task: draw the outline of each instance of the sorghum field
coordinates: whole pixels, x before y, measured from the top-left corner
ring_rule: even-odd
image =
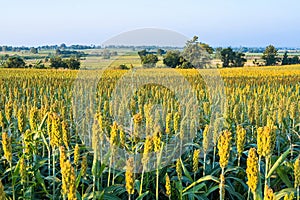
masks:
[[[208,88],[199,70],[175,70],[177,74],[168,69],[147,69],[137,72],[126,70],[87,71],[15,69],[0,69],[0,129],[1,133],[0,154],[0,199],[176,199],[282,199],[286,200],[299,199],[300,173],[300,66],[276,67],[219,69],[224,85],[215,84],[214,90]],[[210,75],[210,70],[203,70],[212,85],[218,81],[214,74]],[[136,83],[143,80],[154,83],[141,85],[132,90]],[[183,87],[187,82],[190,88]],[[123,78],[126,73],[130,75]]]

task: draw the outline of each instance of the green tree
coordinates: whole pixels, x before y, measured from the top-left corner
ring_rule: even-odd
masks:
[[[143,67],[148,67],[146,68],[155,67],[157,62],[158,62],[158,58],[157,55],[152,54],[148,54],[144,56],[142,56],[141,61],[143,65]]]
[[[159,48],[157,51],[157,55],[162,56],[164,54],[166,54],[166,51],[162,49]]]
[[[180,53],[179,51],[171,50],[169,52],[168,50],[165,56],[164,55],[163,63],[167,66],[173,68],[175,68],[181,64],[180,61]]]
[[[183,50],[182,55],[184,58],[186,60],[192,64],[195,68],[205,68],[209,66],[210,62],[210,58],[209,53],[205,47],[204,48],[203,43],[200,43],[197,36],[194,36],[192,40],[187,41],[186,45]]]
[[[57,69],[60,68],[66,68],[68,67],[66,63],[63,61],[61,57],[57,56],[55,57],[50,58],[50,67],[53,68]]]
[[[79,59],[75,58],[76,57],[72,57],[66,60],[65,61],[65,62],[67,66],[67,68],[72,69],[79,69],[80,67],[80,63]]]
[[[287,53],[288,52],[285,52],[282,59],[282,65],[288,65],[289,63],[289,59]]]
[[[266,60],[265,61],[265,65],[267,66],[271,66],[276,65],[277,61],[279,61],[279,58],[277,56],[277,49],[272,45],[270,45],[266,47],[264,52],[263,53],[262,59]]]
[[[222,49],[220,55],[221,53],[221,60],[223,63],[222,67],[240,67],[244,66],[244,64],[247,60],[244,58],[245,54],[237,52],[234,52],[232,48],[231,47],[227,47],[229,48]]]
[[[9,57],[6,61],[3,66],[6,68],[25,68],[26,65],[25,62],[21,57],[13,56],[14,57]]]
[[[38,49],[34,47],[31,47],[30,49],[30,53],[37,54],[38,53]]]

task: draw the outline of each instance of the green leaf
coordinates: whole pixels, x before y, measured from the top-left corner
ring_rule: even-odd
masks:
[[[184,164],[181,159],[180,157],[180,161],[183,169],[184,175],[191,181],[189,182],[193,182],[193,179],[190,175],[190,174],[184,165]]]
[[[145,196],[149,194],[149,191],[148,191],[144,193],[139,196],[136,200],[142,200]]]
[[[211,180],[217,183],[221,183],[220,182],[219,178],[213,177],[215,176],[208,175],[206,176],[205,176],[199,179],[191,184],[183,190],[183,193],[189,190],[195,186],[196,185],[204,181],[208,181]]]
[[[36,170],[38,171],[35,171],[35,176],[38,182],[38,184],[40,184],[41,185],[43,189],[46,194],[49,194],[47,190],[45,185],[44,180],[41,175],[40,170]]]
[[[286,150],[277,160],[273,165],[271,169],[268,171],[267,178],[269,178],[273,173],[281,164],[286,158],[289,154],[290,152],[290,148]]]
[[[290,180],[289,179],[284,167],[281,167],[277,168],[276,172],[279,176],[281,180],[285,183],[287,187],[292,188],[293,186]]]

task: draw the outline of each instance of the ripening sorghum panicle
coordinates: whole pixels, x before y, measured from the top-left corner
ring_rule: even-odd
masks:
[[[126,143],[126,134],[122,126],[119,126],[119,131],[120,143],[121,147],[125,147]]]
[[[85,154],[82,158],[81,164],[81,168],[82,176],[85,177],[87,172],[87,157]]]
[[[8,137],[8,133],[4,132],[2,134],[2,145],[4,153],[4,157],[5,157],[7,161],[11,163],[12,161],[12,139],[9,135]]]
[[[244,149],[244,147],[246,140],[246,131],[242,126],[238,125],[237,127],[236,134],[236,142],[238,155],[241,156]]]
[[[118,134],[118,126],[116,121],[114,121],[112,127],[111,125],[110,138],[110,145],[115,146],[117,146],[119,142],[118,139],[119,135]]]
[[[20,132],[21,133],[23,133],[24,129],[25,131],[26,121],[26,115],[24,110],[22,106],[18,111],[17,113],[18,129]]]
[[[26,167],[26,163],[24,158],[22,156],[19,161],[19,168],[20,166],[19,171],[21,179],[21,183],[24,184],[26,181],[26,173],[27,175]]]
[[[251,101],[248,101],[247,108],[247,113],[249,121],[251,124],[254,124],[254,120],[255,116],[254,113],[255,115],[254,111],[253,100],[249,100]]]
[[[161,131],[159,126],[156,126],[155,131],[153,135],[153,144],[154,152],[159,152],[161,149]]]
[[[197,172],[198,171],[199,157],[200,153],[200,149],[196,149],[198,150],[194,150],[193,157],[193,172]]]
[[[178,180],[181,180],[182,176],[182,168],[180,158],[176,160],[176,170],[178,178]]]
[[[295,188],[300,187],[300,155],[296,160],[294,164],[294,175],[295,179],[294,186]]]
[[[182,140],[183,142],[185,136],[187,136],[187,134],[188,126],[186,117],[184,117],[181,122],[180,125],[180,130],[179,137],[182,143]]]
[[[80,151],[79,145],[77,144],[76,143],[74,150],[74,163],[77,167],[79,165]]]
[[[167,113],[166,117],[165,132],[165,133],[170,134],[172,130],[172,113],[168,112],[170,113]]]
[[[125,179],[126,183],[126,189],[129,195],[132,194],[134,194],[134,173],[133,175],[134,169],[134,162],[133,157],[131,157],[127,160],[126,165]]]
[[[61,125],[61,129],[63,142],[66,148],[69,149],[69,139],[70,141],[69,130],[68,124],[65,120],[63,121],[62,121]]]
[[[203,102],[203,110],[205,115],[208,116],[210,112],[210,103],[208,102]]]
[[[62,193],[67,196],[69,200],[74,199],[76,199],[76,178],[74,169],[72,166],[70,161],[68,159],[63,165],[61,169],[62,179]]]
[[[0,181],[0,200],[5,200],[6,199],[6,195],[4,189],[4,187],[1,180]]]
[[[266,187],[265,192],[266,190],[266,194],[264,194],[264,200],[275,200],[275,196],[273,190],[268,186],[264,186]]]
[[[290,194],[286,194],[284,197],[284,200],[293,200],[294,198],[294,194],[292,191]]]
[[[61,125],[60,119],[58,115],[54,113],[53,112],[50,116],[51,120],[51,127],[50,140],[50,144],[52,147],[53,148],[58,147],[62,144],[62,140]]]
[[[264,147],[263,137],[263,133],[264,129],[263,127],[259,127],[257,130],[257,153],[261,156],[262,156]]]
[[[23,135],[24,151],[25,154],[29,154],[31,149],[32,137],[31,132],[28,128]]]
[[[216,118],[218,119],[215,119],[213,126],[213,143],[215,147],[217,144],[221,129],[222,129],[222,120],[220,118]]]
[[[209,132],[209,125],[205,125],[205,127],[203,133],[203,138],[202,147],[205,154],[208,152],[209,146],[211,139]]]
[[[166,194],[169,198],[171,195],[171,189],[170,176],[169,178],[168,174],[166,174],[166,182],[165,186],[166,192]]]
[[[256,153],[256,149],[255,148],[251,148],[249,151],[247,161],[247,170],[246,168],[247,177],[248,179],[247,184],[250,189],[252,193],[256,193],[254,192],[256,191],[259,179],[259,171],[258,166],[259,168],[258,162],[258,158]]]
[[[135,138],[138,138],[140,136],[141,126],[143,118],[141,114],[142,113],[138,113],[133,116],[134,127],[133,134]]]
[[[64,147],[62,146],[61,145],[59,149],[60,155],[60,167],[62,168],[64,164],[67,159],[66,151]]]
[[[153,146],[153,140],[151,136],[147,136],[144,144],[144,149],[142,158],[142,162],[143,166],[147,169],[147,165],[150,157],[150,153],[152,152]]]
[[[36,130],[37,128],[37,127],[38,111],[36,107],[31,107],[29,114],[29,121],[30,129],[32,130]]]
[[[233,109],[233,119],[234,119],[236,124],[239,124],[241,121],[241,109],[239,104],[236,104]]]
[[[218,151],[220,159],[219,161],[220,165],[221,168],[225,168],[227,166],[230,154],[231,142],[231,137],[232,139],[231,132],[227,130],[224,130],[221,134],[218,140]]]
[[[2,127],[2,131],[5,127],[5,119],[2,111],[0,111],[0,127]]]
[[[266,124],[267,122],[268,112],[267,108],[264,108],[262,114],[261,118],[261,122],[262,124]]]
[[[181,116],[179,112],[176,112],[174,115],[174,120],[173,118],[174,124],[174,130],[176,134],[179,130],[180,126],[180,124]]]
[[[289,106],[289,115],[290,119],[295,120],[296,119],[297,111],[297,103],[296,102],[292,102]]]
[[[6,120],[10,123],[11,123],[13,112],[13,104],[11,100],[9,100],[5,105],[5,114]]]
[[[262,132],[258,136],[257,140],[260,141],[260,145],[258,142],[258,150],[259,148],[261,152],[258,152],[258,154],[264,156],[264,157],[268,157],[271,156],[272,153],[275,146],[276,138],[276,133],[274,128],[271,128],[267,126],[265,126],[262,130]]]

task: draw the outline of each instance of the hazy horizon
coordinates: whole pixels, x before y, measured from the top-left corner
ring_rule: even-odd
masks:
[[[190,0],[184,1],[139,1],[135,0],[127,1],[121,1],[115,0],[102,2],[94,0],[79,1],[79,0],[50,1],[26,0],[28,1],[13,0],[1,2],[2,9],[1,13],[4,25],[0,33],[0,46],[35,46],[52,45],[64,43],[68,45],[74,44],[91,45],[101,45],[113,37],[122,33],[143,28],[165,29],[179,33],[187,38],[191,38],[195,35],[199,36],[199,40],[214,46],[228,46],[237,47],[241,46],[252,47],[263,47],[270,44],[280,47],[300,47],[300,41],[297,36],[300,31],[298,24],[299,18],[297,12],[300,7],[300,2],[293,0],[286,1],[270,0],[261,1],[257,0],[243,2],[236,0],[224,1],[218,0],[194,2]]]

